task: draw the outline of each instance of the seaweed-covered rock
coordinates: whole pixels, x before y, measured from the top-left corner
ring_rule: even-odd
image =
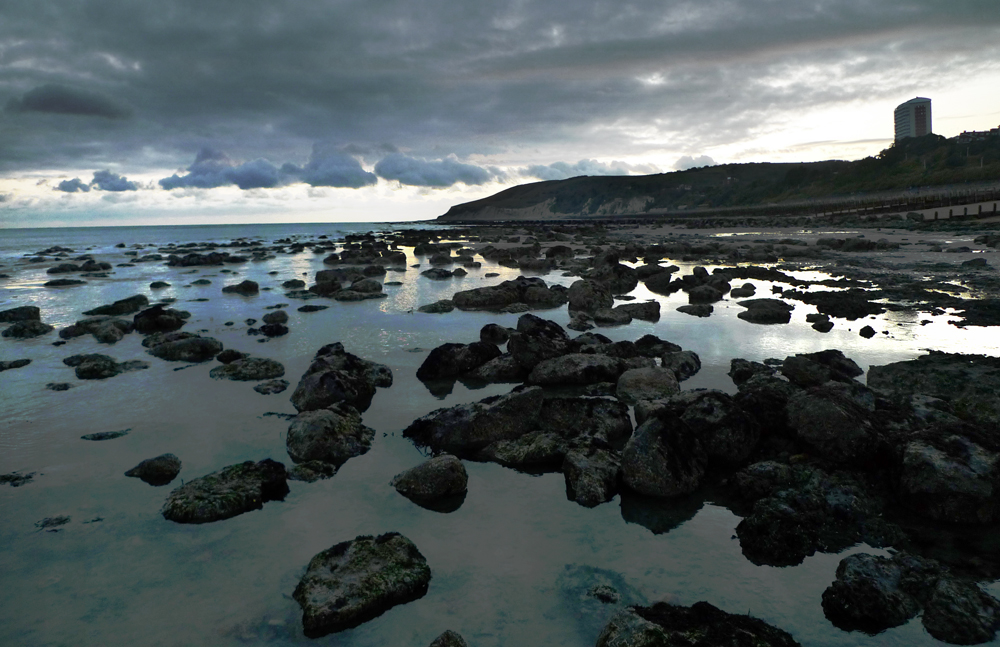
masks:
[[[219,471],[192,480],[171,492],[161,511],[165,519],[181,523],[204,523],[231,518],[245,512],[262,508],[266,501],[283,500],[289,491],[286,480],[287,475],[283,464],[269,459],[258,462],[248,461],[226,467]]]
[[[632,426],[627,405],[614,399],[597,397],[553,397],[544,399],[539,413],[538,428],[544,431],[557,433],[567,440],[582,438],[596,439],[617,448],[622,447],[632,433]]]
[[[685,607],[661,602],[649,607],[632,607],[613,616],[598,638],[596,647],[699,647],[722,646],[745,647],[799,647],[798,643],[789,634],[762,621],[747,615],[726,613],[706,602],[698,602],[690,607]]]
[[[443,454],[429,459],[423,463],[396,475],[390,483],[398,492],[419,505],[440,511],[452,511],[460,505],[467,491],[468,476],[462,461],[453,455]]]
[[[493,396],[479,401],[436,410],[414,421],[403,432],[404,436],[413,439],[417,444],[462,456],[472,454],[499,440],[513,440],[537,429],[543,398],[542,389],[537,387],[517,388],[504,396]]]
[[[38,320],[19,320],[7,328],[1,333],[3,337],[7,338],[22,339],[28,339],[40,336],[48,333],[54,330],[53,326],[44,323]]]
[[[331,404],[328,408],[301,412],[291,421],[286,438],[286,448],[292,460],[298,463],[310,461],[322,461],[340,466],[350,458],[366,453],[370,449],[374,436],[374,430],[363,425],[361,416],[355,408],[345,402]]]
[[[672,415],[652,416],[637,428],[627,443],[622,453],[622,474],[624,483],[635,492],[653,497],[671,497],[692,492],[700,486],[708,463],[708,457],[700,441],[680,418]]]
[[[305,411],[321,409],[338,402],[347,402],[363,413],[369,407],[377,387],[387,387],[392,385],[392,372],[387,366],[366,360],[345,351],[343,345],[338,342],[321,347],[315,355],[312,363],[307,369],[292,395],[291,400],[298,411]]]
[[[226,379],[238,381],[257,381],[282,377],[285,371],[284,366],[275,360],[263,358],[245,357],[213,368],[210,372],[211,377],[217,379]]]
[[[144,460],[131,469],[125,472],[125,476],[138,478],[150,485],[159,486],[168,484],[176,478],[181,468],[181,461],[177,456],[171,453],[167,453],[156,457]]]
[[[149,336],[142,342],[148,349],[148,353],[154,356],[168,361],[199,362],[209,361],[219,354],[223,349],[222,343],[213,338],[196,335],[191,333],[173,332],[169,333],[155,333]]]
[[[303,628],[306,636],[314,638],[357,626],[380,615],[395,605],[412,601],[421,597],[427,592],[431,573],[425,559],[411,541],[397,533],[387,533],[378,537],[359,536],[353,540],[339,543],[313,557],[304,575],[294,590],[293,597],[303,610]]]
[[[494,442],[479,451],[474,458],[480,461],[493,462],[509,467],[530,471],[558,470],[562,465],[568,449],[568,441],[558,433],[554,432],[534,431],[512,440],[502,440]]]
[[[104,379],[115,376],[122,372],[122,366],[113,358],[100,354],[83,354],[68,357],[63,360],[64,364],[74,368],[77,379]]]
[[[499,348],[493,344],[480,341],[469,344],[447,343],[437,347],[430,352],[416,372],[417,378],[423,381],[453,378],[473,370],[494,359],[501,355]]]
[[[609,287],[603,283],[593,280],[582,279],[574,282],[570,287],[568,292],[569,304],[569,309],[575,311],[594,312],[603,308],[611,308],[615,302]]]
[[[287,380],[281,379],[272,379],[261,382],[253,387],[254,391],[263,395],[271,395],[281,393],[288,389],[289,383]]]

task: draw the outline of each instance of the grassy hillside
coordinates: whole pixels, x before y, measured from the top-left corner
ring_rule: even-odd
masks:
[[[483,208],[524,209],[552,200],[548,210],[553,213],[593,215],[615,208],[612,204],[640,200],[639,212],[753,205],[932,186],[1000,180],[1000,137],[963,145],[932,134],[918,138],[909,138],[884,150],[876,156],[856,161],[828,161],[809,163],[774,163],[728,164],[646,176],[584,176],[558,181],[547,181],[521,185],[480,200],[454,206],[441,219],[474,218]]]

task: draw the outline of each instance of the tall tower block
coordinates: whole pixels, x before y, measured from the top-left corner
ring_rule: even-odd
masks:
[[[898,142],[907,137],[918,137],[932,133],[932,123],[931,100],[927,98],[917,97],[898,106],[894,111],[895,127],[895,137],[893,141]]]

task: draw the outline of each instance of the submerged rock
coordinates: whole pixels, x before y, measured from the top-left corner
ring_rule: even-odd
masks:
[[[263,395],[271,395],[281,393],[288,389],[289,383],[287,380],[281,379],[273,379],[262,382],[253,387],[254,391]]]
[[[431,574],[425,559],[411,541],[398,533],[387,533],[378,537],[359,536],[353,540],[339,543],[313,557],[308,566],[306,572],[293,592],[293,597],[303,610],[303,627],[306,637],[315,638],[357,626],[380,615],[394,606],[418,599],[427,592]]]
[[[798,643],[787,633],[749,615],[726,613],[706,602],[697,602],[689,608],[660,602],[650,607],[633,607],[614,615],[597,639],[596,647],[685,647],[689,646],[780,647],[800,647]]]
[[[461,460],[452,455],[445,454],[431,458],[419,465],[396,475],[389,484],[398,492],[418,505],[442,512],[449,512],[459,508],[467,492],[468,475]]]
[[[286,480],[287,475],[283,464],[267,458],[258,462],[248,461],[226,467],[219,471],[192,480],[171,492],[161,511],[165,519],[181,523],[205,523],[230,518],[252,510],[261,509],[266,501],[283,500],[289,491]]]
[[[125,476],[138,478],[150,485],[159,486],[168,484],[176,478],[181,468],[181,462],[179,458],[170,452],[156,457],[144,460],[131,469],[125,472]]]

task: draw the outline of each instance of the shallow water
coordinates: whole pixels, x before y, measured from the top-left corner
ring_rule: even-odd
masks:
[[[593,645],[605,618],[581,601],[580,590],[609,577],[636,602],[706,600],[728,612],[751,613],[788,631],[804,645],[936,645],[917,620],[874,637],[837,630],[824,618],[819,600],[843,555],[815,555],[796,568],[757,567],[743,557],[734,535],[739,516],[700,497],[662,504],[627,496],[590,510],[567,500],[562,474],[530,476],[494,465],[467,462],[469,494],[459,511],[443,515],[415,506],[387,485],[393,475],[422,461],[422,454],[399,433],[414,419],[434,409],[509,391],[510,384],[471,390],[457,382],[449,395],[436,398],[414,376],[428,349],[448,341],[473,342],[484,323],[514,326],[518,316],[460,312],[432,315],[413,312],[418,306],[451,296],[454,291],[499,282],[520,273],[487,262],[464,278],[432,282],[414,269],[385,276],[405,285],[385,288],[389,298],[358,303],[313,300],[331,308],[307,315],[279,289],[283,280],[313,276],[323,257],[308,252],[260,263],[196,270],[152,264],[117,269],[110,279],[90,279],[83,288],[44,289],[45,269],[17,270],[0,287],[0,309],[31,303],[41,306],[44,321],[61,327],[82,318],[81,311],[137,293],[178,299],[174,306],[193,313],[184,330],[204,332],[231,348],[282,361],[292,387],[281,395],[261,396],[247,383],[211,380],[208,373],[214,362],[189,367],[147,356],[136,333],[109,347],[86,336],[53,348],[54,333],[29,341],[0,340],[0,359],[32,358],[31,366],[0,373],[0,473],[37,471],[34,481],[19,488],[0,486],[0,574],[0,645],[425,645],[447,628],[459,631],[473,646]],[[185,526],[165,521],[158,511],[174,484],[156,489],[122,474],[141,460],[171,451],[184,461],[179,479],[189,480],[238,461],[271,458],[290,464],[283,444],[287,421],[268,412],[295,413],[288,397],[316,348],[340,340],[350,352],[392,366],[395,384],[377,394],[363,421],[378,432],[371,452],[348,461],[334,478],[311,484],[291,481],[288,499],[223,522]],[[987,329],[959,329],[947,323],[949,317],[892,313],[856,323],[837,320],[832,332],[820,335],[804,321],[812,306],[797,305],[789,325],[761,326],[738,320],[739,305],[725,300],[707,320],[676,312],[686,295],[655,296],[640,286],[632,295],[662,301],[661,321],[599,330],[616,341],[652,333],[700,354],[704,369],[682,386],[736,390],[726,374],[733,356],[756,360],[838,347],[864,367],[917,357],[924,348],[1000,355],[1000,341]],[[311,556],[339,541],[395,530],[414,540],[434,573],[428,595],[352,630],[311,641],[302,635],[298,605],[289,597]],[[268,241],[294,233],[304,236],[352,231],[349,225],[270,226],[235,229],[170,227],[145,230],[36,230],[14,242],[4,231],[0,253],[6,260],[59,243],[77,250],[94,245],[96,259],[123,262],[113,244],[184,242],[259,235]],[[151,368],[100,381],[78,381],[61,359],[87,351],[150,361]],[[246,334],[245,318],[259,319],[276,303],[288,303],[291,334],[262,343]],[[221,287],[248,278],[275,289],[250,298],[220,293]],[[82,434],[129,428],[129,435],[100,443],[80,440]],[[61,514],[72,518],[59,532],[40,531],[34,523]],[[564,325],[569,322],[566,306],[536,313]],[[866,341],[856,333],[866,323],[890,333]],[[66,393],[46,390],[48,382],[72,382]],[[568,285],[576,278],[550,273],[544,280]],[[167,280],[173,287],[151,293],[152,280]],[[198,278],[209,278],[211,286],[183,287]],[[751,280],[766,297],[772,284]]]

